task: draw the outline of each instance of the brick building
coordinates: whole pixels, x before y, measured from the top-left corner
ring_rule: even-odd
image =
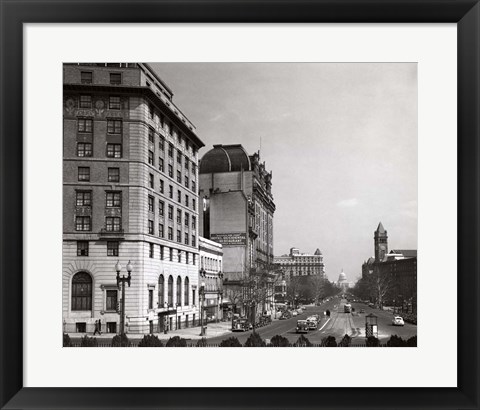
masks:
[[[95,320],[101,319],[103,331],[117,333],[120,320],[118,309],[121,294],[116,284],[115,264],[118,260],[124,267],[130,259],[133,266],[131,285],[126,290],[125,304],[126,318],[126,332],[143,333],[163,331],[167,325],[170,329],[198,324],[198,217],[197,176],[198,150],[204,145],[197,135],[193,125],[173,102],[173,92],[147,64],[135,63],[109,64],[64,64],[63,129],[63,310],[64,332],[93,332]]]
[[[385,303],[401,307],[403,311],[416,312],[417,304],[417,250],[405,249],[394,249],[388,252],[388,239],[387,232],[380,221],[374,236],[374,250],[375,258],[371,257],[362,264],[362,279],[368,279],[370,275],[375,274],[389,279],[388,291],[385,297]]]

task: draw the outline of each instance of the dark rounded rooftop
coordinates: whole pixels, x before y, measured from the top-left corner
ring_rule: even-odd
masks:
[[[199,173],[203,174],[208,173],[233,172],[242,170],[247,171],[251,170],[251,165],[249,157],[242,145],[237,144],[235,145],[214,145],[212,149],[204,154],[200,162]]]

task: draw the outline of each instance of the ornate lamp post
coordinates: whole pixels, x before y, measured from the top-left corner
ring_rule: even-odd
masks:
[[[201,302],[201,308],[200,306],[201,312],[200,318],[201,320],[201,331],[200,336],[205,336],[205,327],[207,326],[204,326],[204,312],[205,292],[205,282],[202,282],[201,285],[199,292],[200,292]]]
[[[122,336],[125,332],[125,284],[126,282],[130,288],[131,274],[133,267],[130,261],[128,262],[126,266],[128,277],[124,275],[120,276],[120,272],[122,268],[121,263],[120,265],[119,260],[115,266],[117,274],[116,278],[117,282],[117,287],[120,287],[120,284],[122,284],[122,293],[121,308],[120,329],[120,333]]]

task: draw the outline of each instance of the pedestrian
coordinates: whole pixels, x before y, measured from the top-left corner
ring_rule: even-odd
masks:
[[[96,319],[95,324],[95,329],[93,335],[95,336],[98,331],[99,334],[99,329],[98,322]]]
[[[101,320],[100,318],[98,321],[98,331],[101,336],[101,329],[102,325]]]

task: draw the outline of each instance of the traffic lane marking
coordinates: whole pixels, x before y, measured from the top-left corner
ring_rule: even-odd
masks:
[[[332,318],[328,318],[328,319],[320,329],[318,329],[318,333],[319,332],[328,324],[331,319]]]

